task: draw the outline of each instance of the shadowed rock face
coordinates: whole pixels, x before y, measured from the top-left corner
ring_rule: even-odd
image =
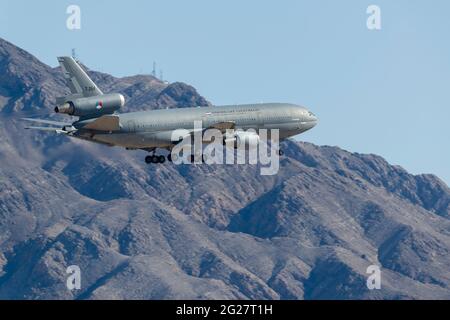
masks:
[[[409,299],[450,298],[449,256],[450,244],[450,191],[447,185],[433,175],[414,176],[376,156],[350,153],[338,148],[291,141],[284,142],[286,155],[281,161],[279,175],[260,177],[258,168],[253,166],[149,166],[142,163],[144,153],[106,147],[37,132],[25,131],[19,117],[51,114],[54,98],[68,92],[59,70],[46,66],[26,52],[0,39],[0,299],[169,299],[173,298],[200,299]],[[209,105],[191,86],[178,83],[168,85],[150,76],[116,78],[106,74],[89,71],[104,92],[119,91],[127,97],[126,111],[182,106]],[[66,268],[71,265],[79,265],[82,272],[82,290],[69,292],[66,287]],[[382,271],[382,289],[371,291],[366,288],[367,266],[378,264]]]

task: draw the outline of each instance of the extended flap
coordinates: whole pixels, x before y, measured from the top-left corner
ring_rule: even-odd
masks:
[[[216,129],[224,133],[226,130],[235,129],[235,122],[229,121],[228,122],[224,122],[216,123],[207,128],[208,129]]]

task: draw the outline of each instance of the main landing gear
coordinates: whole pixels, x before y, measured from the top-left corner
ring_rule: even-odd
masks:
[[[145,162],[148,164],[161,164],[166,162],[166,157],[162,155],[150,155],[145,157]]]
[[[169,153],[166,158],[164,155],[154,155],[154,154],[146,156],[145,158],[145,162],[148,164],[162,164],[166,162],[166,161],[171,162],[172,162],[172,157],[170,153]],[[195,159],[194,155],[191,155],[189,159],[190,159],[191,163],[195,163]],[[205,159],[203,155],[202,158],[202,162],[205,162]]]
[[[145,157],[145,162],[148,164],[162,164],[166,162],[166,161],[171,162],[172,162],[172,158],[170,153],[169,153],[166,158],[164,155],[158,155],[152,154]],[[284,151],[280,149],[277,152],[279,156],[283,156],[284,155]],[[191,163],[195,163],[195,159],[194,155],[191,155],[190,158]],[[202,162],[205,162],[205,159],[203,155],[202,156]]]
[[[152,154],[145,157],[145,162],[148,164],[162,164],[166,162],[167,161],[172,162],[172,158],[170,152],[167,156],[167,157],[163,155],[158,155]]]

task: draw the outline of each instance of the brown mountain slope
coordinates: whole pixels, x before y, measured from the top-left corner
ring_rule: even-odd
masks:
[[[105,147],[38,132],[25,131],[19,117],[51,114],[54,98],[67,92],[60,72],[43,64],[29,54],[0,39],[0,298],[125,299],[213,298],[308,299],[450,298],[449,256],[450,244],[450,191],[447,185],[433,175],[414,176],[397,166],[392,166],[378,156],[349,153],[336,147],[321,147],[306,143],[288,141],[283,144],[287,154],[281,161],[279,174],[271,177],[260,176],[257,166],[144,165],[143,153]],[[105,92],[119,91],[128,97],[126,111],[145,109],[209,104],[192,87],[178,83],[167,85],[149,76],[118,78],[91,71],[91,75]],[[82,272],[82,290],[70,292],[66,287],[66,268],[71,265],[79,265]],[[382,289],[371,291],[366,288],[367,266],[378,264],[382,271]]]

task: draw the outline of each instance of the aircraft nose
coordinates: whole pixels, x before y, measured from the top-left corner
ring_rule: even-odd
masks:
[[[311,120],[303,123],[303,127],[305,131],[308,130],[312,129],[313,128],[317,125],[317,120]]]
[[[306,118],[307,118],[305,123],[304,124],[305,129],[308,130],[312,129],[313,128],[317,125],[318,121],[318,120],[317,116],[313,114],[314,113],[308,111],[308,114]]]

